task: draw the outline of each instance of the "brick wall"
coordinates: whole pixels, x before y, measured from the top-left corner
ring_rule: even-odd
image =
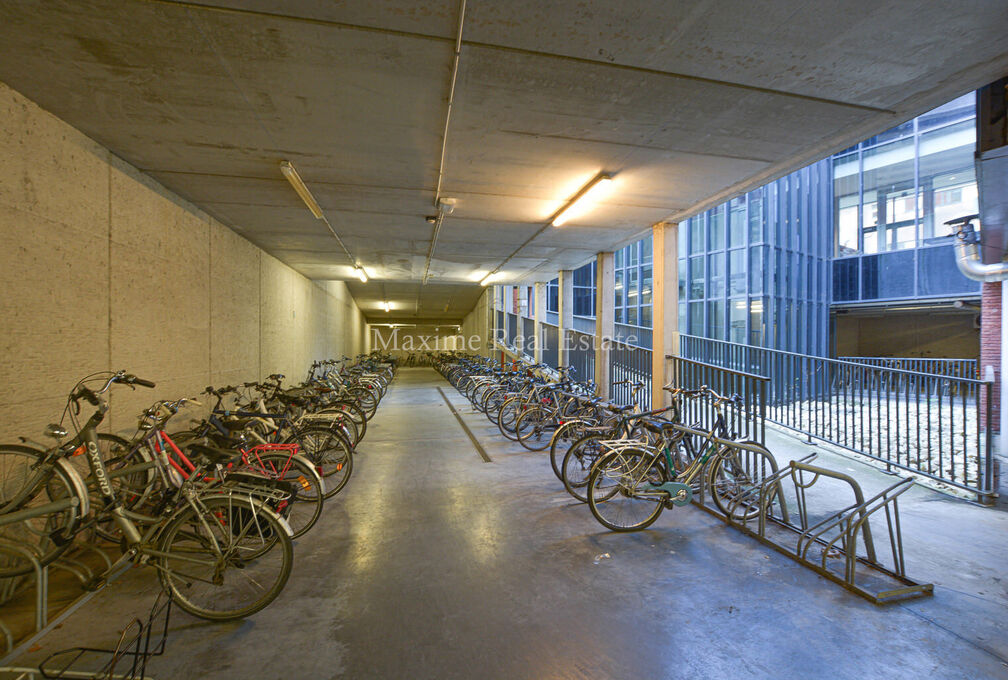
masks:
[[[988,365],[994,367],[996,382],[992,391],[992,427],[994,432],[998,432],[1000,420],[999,415],[1000,401],[1001,368],[1000,364],[1001,342],[1002,299],[1000,283],[982,283],[980,347],[980,378],[985,377]],[[986,427],[986,400],[981,398],[981,427]]]

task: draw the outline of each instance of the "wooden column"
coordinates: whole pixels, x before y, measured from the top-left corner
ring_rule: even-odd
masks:
[[[542,362],[543,329],[542,325],[546,317],[546,307],[547,287],[546,283],[538,282],[534,284],[534,297],[533,301],[534,313],[534,331],[535,335],[534,356],[534,361],[538,363]]]
[[[599,252],[596,259],[595,354],[595,380],[600,398],[607,399],[610,395],[610,344],[615,332],[614,323],[614,254],[610,252]]]
[[[652,345],[652,408],[661,408],[665,406],[667,393],[661,389],[670,380],[665,355],[679,355],[678,302],[678,223],[660,223],[653,226],[653,269],[652,308],[653,322]]]
[[[568,350],[569,342],[566,335],[573,327],[573,270],[561,270],[558,275],[558,290],[559,294],[558,315],[558,338],[559,342],[558,359],[558,366],[569,366]]]

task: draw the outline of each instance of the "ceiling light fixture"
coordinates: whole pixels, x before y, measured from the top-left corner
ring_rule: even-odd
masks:
[[[339,244],[353,267],[357,276],[363,283],[367,283],[368,276],[350,252],[341,238],[325,216],[317,202],[290,161],[285,160],[280,163],[281,172],[291,185],[315,218],[322,221]]]
[[[613,177],[606,173],[600,173],[574,195],[551,221],[550,225],[558,227],[586,212],[600,198],[611,188]]]
[[[292,164],[288,161],[282,161],[280,167],[282,173],[308,208],[317,219],[323,219],[324,217],[320,207],[314,197],[301,178]]]
[[[384,301],[383,306],[386,313],[390,312],[391,306],[389,301]]]
[[[488,286],[496,276],[496,272],[490,272],[480,281],[480,285],[484,287]]]

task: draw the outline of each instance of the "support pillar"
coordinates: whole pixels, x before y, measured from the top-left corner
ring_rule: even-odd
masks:
[[[534,285],[534,297],[533,301],[535,342],[534,347],[534,361],[537,363],[542,363],[543,335],[544,330],[542,325],[546,317],[546,309],[547,283],[537,282]]]
[[[615,298],[614,293],[614,254],[610,252],[599,252],[596,257],[595,352],[595,379],[598,395],[604,399],[610,398],[610,343],[615,334],[614,319]]]
[[[652,344],[652,377],[651,408],[656,409],[666,406],[666,393],[661,389],[672,378],[667,368],[670,364],[665,360],[666,355],[679,355],[678,302],[678,223],[659,223],[652,227],[653,261],[652,314],[653,321]]]
[[[558,275],[558,291],[559,295],[558,314],[558,340],[559,344],[558,353],[558,366],[563,367],[569,365],[567,332],[573,329],[573,270],[561,270]]]

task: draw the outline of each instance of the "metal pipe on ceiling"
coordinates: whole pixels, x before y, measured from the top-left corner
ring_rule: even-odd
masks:
[[[446,209],[441,200],[441,191],[443,182],[448,135],[452,111],[460,57],[466,4],[466,0],[460,0],[459,7],[458,29],[455,43],[446,114],[443,132],[438,174],[434,198],[434,205],[437,209],[437,217],[433,229],[431,243],[425,265],[425,269],[422,279],[421,286],[426,285],[429,277],[430,266],[445,213]]]

